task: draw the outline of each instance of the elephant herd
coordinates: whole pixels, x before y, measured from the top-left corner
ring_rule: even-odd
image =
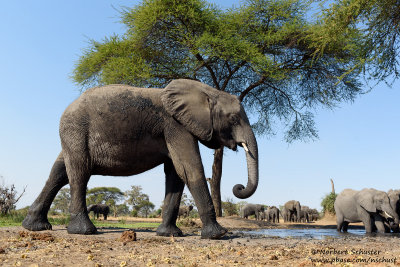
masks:
[[[319,217],[319,213],[316,209],[312,209],[307,206],[301,206],[299,201],[293,200],[286,202],[284,206],[280,209],[274,206],[268,206],[260,204],[247,204],[242,207],[240,211],[240,217],[248,219],[249,216],[254,215],[256,220],[265,220],[269,222],[279,223],[280,215],[285,222],[309,222],[317,220]]]
[[[349,223],[362,222],[367,233],[375,232],[384,233],[394,232],[399,233],[400,197],[400,190],[390,190],[386,192],[370,188],[358,191],[350,189],[343,190],[336,198],[334,205],[337,222],[337,230],[340,231],[347,232]]]

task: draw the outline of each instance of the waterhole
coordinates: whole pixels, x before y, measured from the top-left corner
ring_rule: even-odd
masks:
[[[335,229],[260,229],[262,230],[244,231],[240,231],[241,234],[248,235],[256,237],[261,237],[268,236],[285,238],[287,237],[300,238],[323,239],[329,237],[348,237],[352,235],[360,236],[361,235],[365,235],[365,229],[348,229],[348,233],[343,233],[339,232]]]

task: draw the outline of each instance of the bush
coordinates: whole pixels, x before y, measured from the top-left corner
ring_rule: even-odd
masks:
[[[321,203],[321,205],[323,209],[322,211],[325,213],[326,212],[328,212],[332,214],[335,214],[334,203],[336,199],[337,195],[336,193],[331,192],[331,193],[326,195],[323,199]]]
[[[233,204],[233,200],[228,198],[227,200],[222,202],[222,208],[224,212],[224,216],[227,216],[238,215],[238,205],[234,203]]]

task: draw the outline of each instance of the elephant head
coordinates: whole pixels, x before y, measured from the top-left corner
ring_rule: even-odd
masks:
[[[182,125],[203,144],[208,147],[214,149],[224,146],[236,151],[238,145],[243,147],[246,152],[247,165],[248,171],[248,181],[246,187],[240,184],[235,185],[233,188],[234,195],[239,198],[248,198],[254,193],[258,185],[258,149],[256,139],[251,127],[247,116],[238,98],[222,91],[217,90],[207,85],[196,81],[183,79],[179,79],[171,82],[163,91],[161,99],[164,106],[167,112]]]
[[[397,224],[399,223],[399,218],[396,212],[391,206],[388,194],[384,192],[373,189],[364,189],[356,193],[355,198],[359,205],[367,211],[371,213],[377,213],[386,219],[390,219],[394,220],[394,223]]]

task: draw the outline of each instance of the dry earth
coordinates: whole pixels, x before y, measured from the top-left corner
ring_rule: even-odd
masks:
[[[0,266],[279,266],[319,266],[324,265],[355,266],[368,264],[374,266],[389,266],[400,265],[400,238],[394,235],[366,236],[357,236],[351,235],[338,238],[326,238],[321,240],[306,238],[299,238],[255,237],[243,234],[239,230],[274,228],[332,228],[336,224],[332,218],[322,220],[316,223],[304,224],[271,224],[233,217],[218,219],[223,226],[229,228],[229,232],[222,240],[204,240],[199,237],[199,227],[183,228],[185,236],[178,238],[156,236],[154,229],[137,229],[135,233],[119,228],[101,228],[98,235],[88,236],[67,234],[65,226],[56,226],[52,231],[34,232],[27,231],[20,227],[0,228]],[[316,260],[323,261],[327,263],[316,262]],[[133,240],[136,233],[136,241]]]

